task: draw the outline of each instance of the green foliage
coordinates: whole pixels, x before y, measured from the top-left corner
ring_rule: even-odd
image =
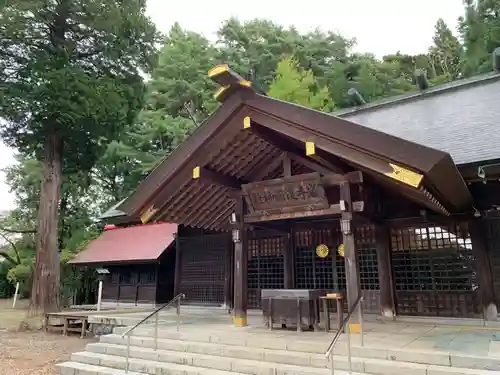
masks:
[[[459,31],[462,39],[464,52],[462,62],[462,71],[465,76],[469,76],[480,73],[491,71],[492,65],[491,54],[495,48],[500,46],[500,0],[464,0],[465,8],[465,15],[459,19]]]
[[[160,109],[174,117],[180,116],[189,117],[185,107],[187,105],[197,121],[202,121],[217,106],[212,94],[216,86],[208,77],[207,73],[217,62],[217,50],[207,39],[196,33],[184,30],[176,23],[165,38],[162,49],[160,51],[157,67],[153,71],[148,86],[145,109],[150,112]]]
[[[450,81],[456,79],[460,76],[461,62],[461,56],[463,52],[462,47],[456,36],[454,36],[452,32],[444,21],[443,19],[439,19],[435,26],[434,45],[429,48],[429,64],[432,70],[432,78],[445,77],[445,79],[442,78],[438,81],[442,82],[446,80]]]
[[[150,70],[154,54],[155,28],[144,14],[145,4],[138,0],[117,3],[113,1],[51,2],[26,1],[22,3],[11,1],[4,2],[0,27],[0,75],[1,87],[0,114],[4,120],[2,124],[2,134],[6,143],[22,151],[26,155],[40,155],[48,136],[55,133],[64,140],[65,165],[74,170],[89,170],[118,126],[131,122],[142,105],[143,89],[142,79],[138,69]]]
[[[92,182],[89,175],[111,141],[119,137],[122,129],[133,124],[138,112],[142,109],[145,89],[141,73],[150,71],[155,61],[157,36],[155,26],[145,14],[146,5],[144,0],[62,1],[23,1],[5,0],[0,9],[0,118],[0,133],[5,143],[18,149],[25,158],[41,162],[43,177],[40,190],[37,220],[38,226],[36,265],[33,280],[36,290],[45,290],[32,298],[32,311],[58,309],[58,253],[74,228],[84,227],[91,224],[90,217],[84,218],[79,211],[86,210],[91,201],[82,206],[81,195],[89,189]],[[40,276],[46,270],[51,276],[47,279]],[[66,219],[76,214],[80,221]],[[59,210],[51,209],[59,204]],[[29,211],[34,207],[23,207]]]
[[[316,77],[323,77],[325,73],[333,62],[338,61],[346,62],[349,52],[355,41],[343,37],[335,32],[324,32],[319,29],[309,33],[301,34],[293,27],[287,29],[268,20],[256,19],[243,23],[232,17],[224,23],[218,32],[221,59],[227,62],[236,70],[242,74],[247,75],[260,89],[267,90],[268,86],[273,80],[278,63],[288,56],[294,56],[301,68],[310,69]],[[324,86],[324,81],[319,83]]]
[[[311,70],[305,70],[299,67],[297,62],[292,58],[287,58],[278,63],[275,77],[269,87],[268,95],[275,98],[295,103],[304,106],[324,111],[331,111],[334,107],[326,87],[319,87],[317,82]]]
[[[10,298],[14,293],[15,289],[11,282],[7,279],[7,277],[10,267],[6,262],[2,261],[1,263],[0,261],[0,299],[6,298]]]

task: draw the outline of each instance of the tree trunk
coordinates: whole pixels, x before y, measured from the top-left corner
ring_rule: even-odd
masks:
[[[33,277],[29,315],[33,316],[45,312],[60,311],[59,291],[60,283],[60,267],[58,243],[58,230],[57,232],[61,181],[62,141],[55,133],[48,137],[45,147],[44,166],[44,175],[41,184],[41,190],[37,226],[36,259]]]

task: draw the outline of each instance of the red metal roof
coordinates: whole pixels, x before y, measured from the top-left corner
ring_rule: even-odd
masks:
[[[177,224],[165,223],[156,223],[158,224],[139,225],[130,227],[111,229],[103,232],[98,238],[94,240],[82,251],[78,253],[70,263],[75,264],[110,263],[115,262],[146,261],[152,261],[157,259],[174,240],[174,235],[177,231]]]

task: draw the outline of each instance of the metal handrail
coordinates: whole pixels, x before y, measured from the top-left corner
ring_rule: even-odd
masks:
[[[123,333],[121,334],[121,338],[127,336],[126,368],[124,369],[127,374],[129,370],[129,362],[131,338],[131,334],[136,328],[140,326],[147,321],[152,317],[155,316],[154,343],[154,349],[157,350],[158,348],[158,333],[159,313],[164,310],[174,305],[174,303],[177,303],[176,310],[177,308],[177,332],[180,328],[180,301],[185,298],[185,294],[180,293],[171,300],[161,306]]]
[[[346,317],[343,321],[339,329],[330,343],[326,352],[325,353],[326,358],[331,358],[331,369],[332,375],[334,374],[333,350],[340,337],[340,336],[345,329],[356,309],[358,309],[360,326],[361,346],[365,345],[364,344],[364,334],[363,323],[362,304],[363,298],[360,294],[355,301],[352,307],[348,312]],[[348,328],[347,332],[348,344],[348,352],[349,370],[351,374],[352,372],[351,345],[350,340],[350,331]]]

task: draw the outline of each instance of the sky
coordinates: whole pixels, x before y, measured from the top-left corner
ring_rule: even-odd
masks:
[[[372,52],[378,57],[399,51],[410,54],[424,53],[431,44],[435,23],[438,18],[443,18],[450,27],[455,30],[458,17],[463,14],[462,0],[311,0],[304,2],[289,0],[253,0],[247,3],[233,0],[218,0],[214,2],[205,0],[188,0],[172,3],[165,0],[148,0],[148,14],[162,32],[168,32],[173,23],[177,22],[184,28],[201,33],[211,40],[215,40],[215,32],[223,21],[231,17],[236,17],[243,21],[255,18],[266,18],[284,26],[295,25],[301,32],[317,28],[336,31],[345,36],[357,39],[356,52]],[[14,208],[13,196],[8,192],[4,174],[0,172],[0,211]],[[14,163],[13,151],[0,143],[0,170]]]

